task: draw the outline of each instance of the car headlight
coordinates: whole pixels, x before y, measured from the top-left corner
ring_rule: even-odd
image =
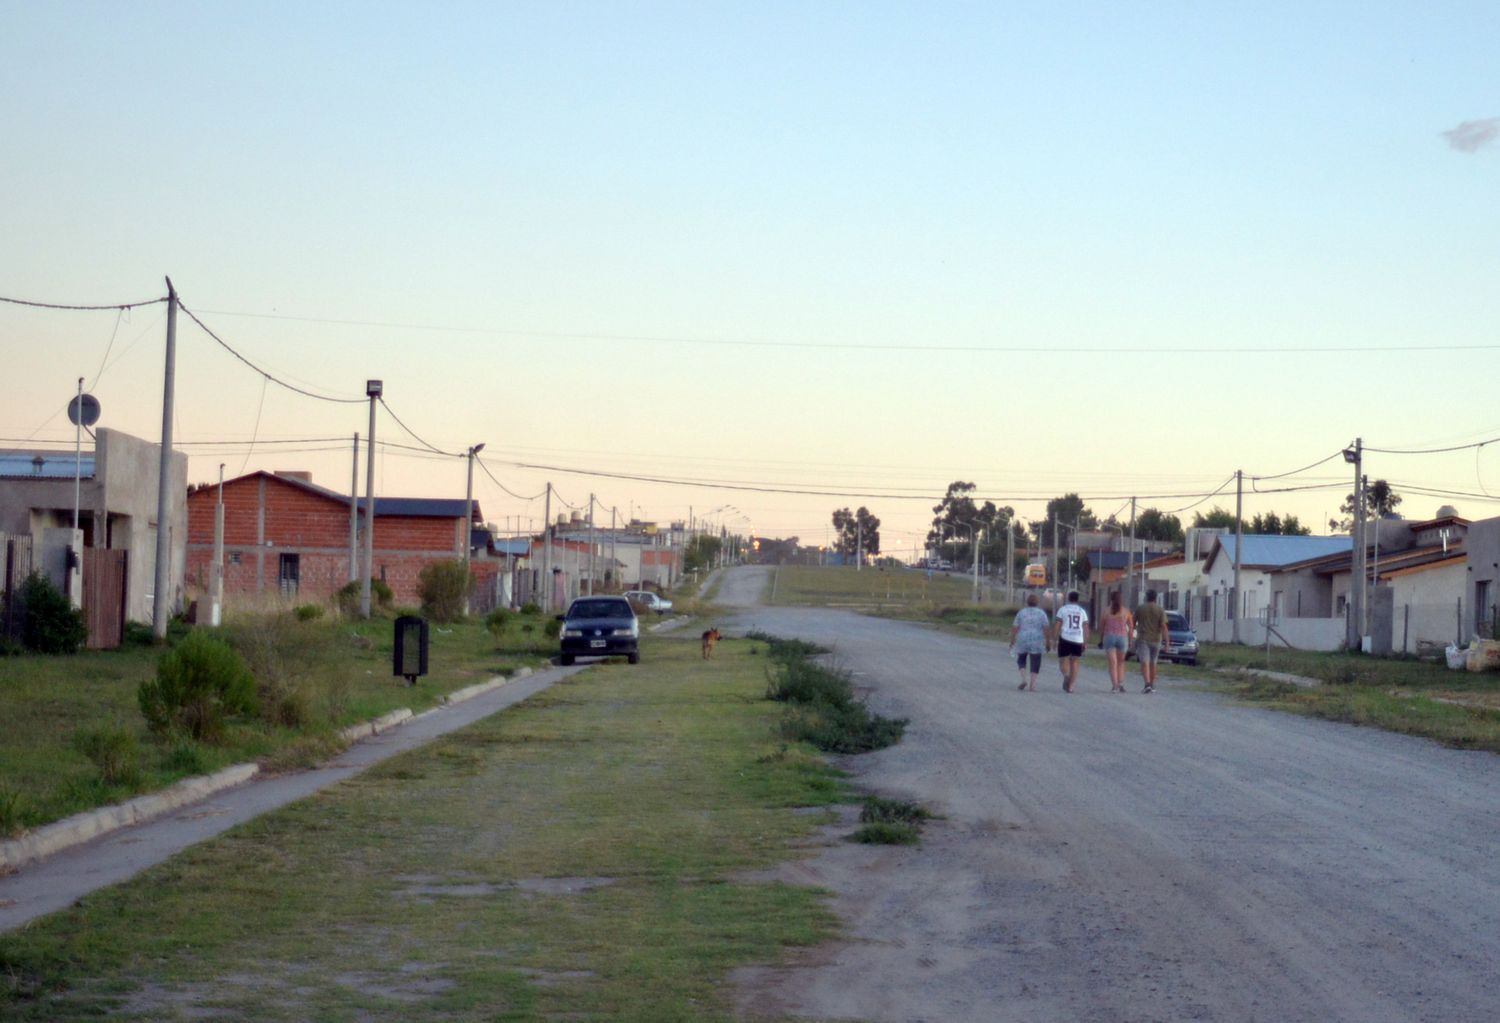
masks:
[[[576,628],[564,628],[561,633],[562,636],[568,638],[578,638],[583,636],[583,630]]]
[[[613,630],[612,635],[616,637],[633,637],[638,635],[637,630],[635,626],[624,628],[617,628]]]

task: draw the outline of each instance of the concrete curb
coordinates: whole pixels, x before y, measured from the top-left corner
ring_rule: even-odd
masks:
[[[16,869],[107,833],[164,815],[178,808],[249,780],[260,772],[256,762],[229,766],[213,774],[185,779],[159,792],[141,796],[125,802],[83,812],[26,833],[17,839],[0,842],[0,869]],[[533,673],[531,667],[523,667],[510,677],[499,677],[447,694],[436,707],[415,716],[410,708],[400,708],[375,719],[342,729],[338,734],[344,741],[352,743],[483,694],[513,681],[528,677]]]
[[[135,798],[125,802],[80,813],[29,832],[17,839],[0,843],[0,867],[15,868],[38,860],[106,833],[166,814],[178,808],[249,780],[259,772],[259,764],[245,763],[228,767],[209,775],[185,779],[159,792]]]

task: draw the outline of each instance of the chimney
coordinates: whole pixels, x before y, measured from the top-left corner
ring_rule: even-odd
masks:
[[[310,471],[294,470],[277,470],[273,472],[275,476],[310,484],[312,483],[312,474]]]

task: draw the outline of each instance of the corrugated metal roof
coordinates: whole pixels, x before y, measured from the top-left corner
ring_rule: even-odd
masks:
[[[464,518],[469,510],[464,499],[456,499],[375,497],[375,514],[377,518],[384,516]],[[365,499],[361,498],[357,504],[362,512],[366,506]]]
[[[1244,558],[1240,565],[1277,567],[1352,550],[1352,539],[1348,537],[1289,536],[1275,535],[1245,535],[1244,540]],[[1232,534],[1218,537],[1218,542],[1232,561],[1236,560],[1238,538]]]

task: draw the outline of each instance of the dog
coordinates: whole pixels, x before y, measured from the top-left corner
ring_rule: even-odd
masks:
[[[709,659],[712,657],[714,648],[717,642],[722,638],[721,634],[717,628],[712,628],[702,633],[702,655],[703,659]]]

